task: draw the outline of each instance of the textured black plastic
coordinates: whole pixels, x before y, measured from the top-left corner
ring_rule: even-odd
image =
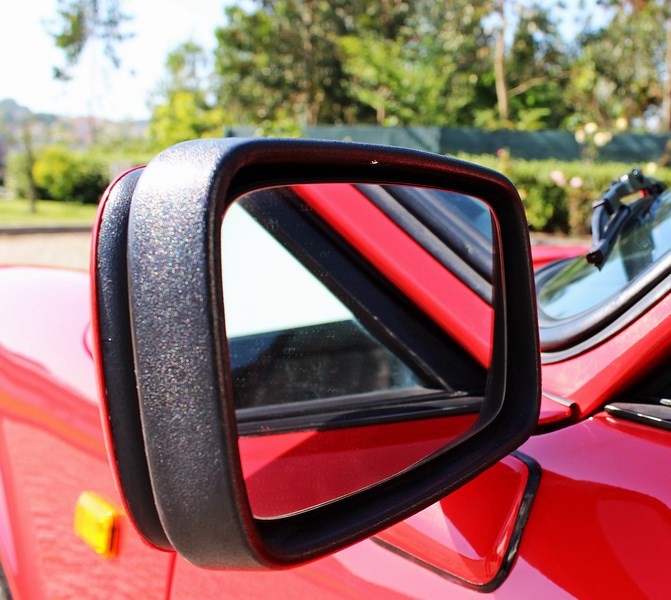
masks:
[[[145,455],[134,369],[126,268],[127,227],[132,194],[142,170],[135,170],[127,174],[116,182],[106,199],[97,237],[97,245],[95,249],[95,269],[99,332],[97,332],[102,360],[107,409],[118,475],[129,511],[129,516],[148,541],[159,547],[166,549],[170,548],[158,516],[149,479],[149,472]]]
[[[534,429],[539,409],[540,387],[538,338],[528,235],[522,205],[512,183],[495,172],[453,159],[395,148],[302,140],[251,140],[229,139],[191,142],[169,148],[147,166],[133,193],[128,238],[128,273],[135,358],[143,430],[152,485],[160,519],[173,547],[191,562],[205,567],[226,568],[280,567],[311,560],[355,542],[429,505],[516,448]],[[495,338],[488,394],[478,424],[468,439],[435,455],[406,472],[346,498],[294,516],[262,521],[252,517],[241,472],[236,421],[226,346],[220,266],[220,225],[224,210],[240,193],[265,186],[322,181],[416,185],[448,189],[483,199],[492,208],[500,233],[500,272],[495,272]]]
[[[605,410],[612,416],[671,431],[671,406],[660,404],[625,402],[618,402],[606,405]]]

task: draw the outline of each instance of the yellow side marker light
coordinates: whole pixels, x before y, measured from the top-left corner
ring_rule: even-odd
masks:
[[[111,505],[94,493],[89,491],[83,491],[79,497],[76,504],[74,518],[74,529],[77,536],[81,539],[98,554],[106,558],[110,558],[116,555],[119,518],[119,514]]]

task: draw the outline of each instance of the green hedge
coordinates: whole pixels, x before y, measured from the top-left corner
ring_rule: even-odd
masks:
[[[498,156],[461,154],[457,157],[503,172],[511,180],[520,192],[531,229],[537,231],[570,234],[589,233],[591,205],[608,187],[610,183],[637,165],[630,163],[600,163],[583,161],[529,160],[511,158],[503,149]],[[32,171],[39,196],[59,200],[70,200],[93,203],[98,201],[109,179],[110,166],[116,160],[110,154],[74,152],[64,148],[55,146],[42,149],[37,155]],[[16,197],[27,197],[29,184],[26,173],[27,157],[19,152],[10,156],[7,171],[7,184]],[[645,172],[671,184],[671,168],[659,168],[651,164],[643,166]],[[124,168],[147,161],[150,156],[121,157],[118,161]]]
[[[598,198],[609,186],[612,181],[627,173],[636,166],[643,166],[644,172],[671,184],[671,168],[659,168],[655,165],[640,165],[624,163],[595,163],[584,161],[565,162],[556,160],[531,160],[511,159],[504,150],[499,156],[459,154],[459,158],[485,166],[504,173],[517,188],[524,203],[527,216],[531,229],[536,231],[578,234],[589,233],[592,202]]]

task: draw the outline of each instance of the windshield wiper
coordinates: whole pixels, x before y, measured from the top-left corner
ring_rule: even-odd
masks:
[[[600,270],[610,254],[614,244],[625,223],[635,214],[639,214],[644,209],[667,187],[664,183],[656,179],[644,175],[640,168],[635,168],[629,173],[612,182],[609,188],[598,200],[593,203],[592,228],[592,245],[586,257],[587,261],[595,266]],[[635,201],[625,204],[620,199],[640,191],[644,192],[644,196]]]

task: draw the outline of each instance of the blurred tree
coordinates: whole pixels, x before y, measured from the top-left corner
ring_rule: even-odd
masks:
[[[444,73],[438,73],[435,65],[420,61],[418,56],[412,56],[402,38],[394,40],[373,35],[363,37],[353,36],[340,37],[338,44],[344,72],[347,76],[345,86],[354,99],[375,111],[376,123],[380,125],[438,125],[444,121],[444,94],[446,86]]]
[[[499,23],[497,29],[494,51],[494,71],[498,113],[500,121],[505,125],[509,125],[509,95],[505,64],[506,60],[505,43],[505,35],[507,27],[506,8],[506,4],[505,0],[496,0],[494,10],[498,17]]]
[[[665,35],[665,45],[664,66],[660,73],[662,85],[661,113],[660,117],[662,129],[666,131],[671,130],[671,0],[625,0],[625,4],[629,6],[633,14],[637,17],[644,11],[649,12],[656,15],[660,26],[663,24]],[[603,4],[614,6],[614,0],[600,0]]]
[[[303,127],[323,123],[376,123],[407,125],[471,124],[474,110],[490,105],[493,96],[489,39],[481,22],[489,12],[491,0],[457,0],[447,3],[418,0],[412,3],[396,0],[357,1],[279,0],[255,2],[251,10],[234,7],[227,9],[227,25],[217,30],[218,44],[216,52],[217,99],[245,124],[262,124],[265,131],[296,133]]]
[[[105,166],[87,153],[79,152],[73,152],[62,146],[49,146],[41,150],[34,158],[32,168],[34,181],[38,189],[42,190],[48,198],[63,201],[76,201],[84,203],[97,203],[109,182],[107,170]]]
[[[336,39],[352,30],[355,20],[351,12],[345,10],[345,0],[279,0],[274,2],[256,1],[250,11],[234,6],[226,9],[227,24],[216,30],[218,44],[215,54],[216,93],[218,105],[225,106],[244,124],[259,124],[267,131],[277,130],[287,133],[297,133],[300,128],[322,122],[355,122],[363,117],[361,107],[351,101],[346,92],[341,64],[336,53]]]
[[[429,0],[418,0],[415,5],[415,12],[408,21],[409,36],[408,41],[408,52],[418,67],[426,72],[426,78],[437,88],[433,93],[436,99],[433,125],[472,126],[476,114],[496,104],[491,45],[492,37],[483,23],[492,10],[491,0],[456,0],[441,3]],[[425,109],[419,106],[419,115]]]
[[[348,89],[358,100],[375,108],[378,123],[482,126],[486,128],[511,127],[522,129],[537,129],[548,126],[559,127],[572,109],[562,101],[570,61],[556,25],[546,9],[534,3],[514,3],[502,0],[455,1],[444,3],[417,0],[394,38],[385,39],[360,29],[355,34],[339,41],[345,73],[349,76]],[[503,43],[510,33],[505,31],[507,24],[516,24],[511,48]],[[561,2],[554,8],[562,8]]]
[[[664,70],[663,83],[662,113],[661,117],[663,130],[667,131],[671,131],[671,2],[666,0],[665,5],[665,13],[666,21],[665,25],[666,39],[666,49]]]
[[[252,0],[226,8],[226,24],[216,29],[217,47],[211,64],[201,50],[184,45],[167,59],[168,76],[153,103],[152,133],[158,144],[219,132],[223,122],[258,126],[263,133],[298,134],[303,127],[321,123],[473,126],[529,129],[567,127],[593,121],[603,128],[613,128],[615,123],[648,124],[657,119],[669,130],[671,122],[671,0],[591,0],[579,4],[574,12],[602,10],[609,16],[605,25],[586,29],[569,49],[558,33],[556,15],[563,6],[561,0],[550,7],[538,0],[318,0]],[[103,40],[108,57],[117,65],[116,47],[125,38],[122,0],[58,0],[58,20],[53,40],[65,52],[65,66],[56,70],[57,76],[66,77],[90,39]]]
[[[88,42],[93,39],[99,39],[103,42],[105,55],[115,66],[119,66],[120,61],[116,49],[119,42],[131,36],[123,30],[123,26],[130,18],[121,11],[121,0],[58,0],[57,17],[54,30],[51,34],[57,47],[63,51],[65,56],[65,64],[61,67],[53,67],[54,78],[66,80],[70,78],[70,71],[77,62]]]
[[[37,203],[38,187],[34,177],[35,153],[32,131],[31,132],[32,119],[26,119],[21,126],[22,131],[21,140],[24,148],[25,164],[25,180],[27,183],[26,191],[29,202],[29,212],[34,215],[37,210]]]
[[[494,0],[482,3],[482,11],[489,11],[484,20],[491,29],[491,71],[485,77],[491,81],[495,94],[494,102],[488,105],[479,104],[475,109],[473,122],[476,126],[488,129],[509,128],[529,130],[560,126],[570,110],[561,101],[570,62],[566,47],[558,31],[556,22],[550,15],[550,10],[536,2],[513,2],[509,0]],[[552,7],[553,15],[565,7],[560,0]],[[511,38],[513,43],[506,43]]]
[[[382,125],[427,124],[436,113],[436,91],[442,91],[441,83],[431,65],[419,63],[421,42],[417,43],[419,32],[413,31],[410,22],[416,18],[420,3],[411,4],[390,0],[380,0],[367,3],[356,3],[359,9],[351,11],[347,34],[336,37],[334,51],[341,64],[344,90],[353,105],[360,104],[362,113],[369,119],[374,114],[376,123]]]
[[[27,199],[29,213],[34,214],[37,210],[38,188],[33,176],[33,169],[35,161],[35,143],[33,130],[36,125],[35,115],[28,110],[9,100],[0,102],[0,133],[15,147],[15,151],[10,153],[8,160],[7,173],[7,185],[12,191],[16,198]]]
[[[216,107],[208,99],[208,75],[210,71],[209,60],[201,47],[192,42],[186,42],[171,52],[166,59],[167,76],[160,86],[152,103],[152,115],[149,126],[149,135],[152,146],[161,149],[178,142],[204,137],[221,136],[226,115],[222,107]]]
[[[621,3],[610,0],[602,0],[601,4],[609,7],[612,17],[603,27],[583,33],[577,40],[579,53],[572,67],[565,102],[574,105],[584,121],[592,121],[604,128],[613,128],[618,121],[643,125],[659,111],[663,96],[662,75],[665,59],[665,44],[666,2],[639,2]]]
[[[556,22],[551,19],[548,9],[534,3],[520,9],[511,47],[506,62],[509,86],[507,90],[510,104],[510,117],[518,129],[540,129],[544,128],[559,129],[574,109],[563,101],[571,62],[566,45],[559,34]]]

